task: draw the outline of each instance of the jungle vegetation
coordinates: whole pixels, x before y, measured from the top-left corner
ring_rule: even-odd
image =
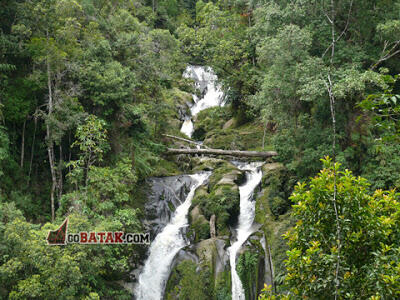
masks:
[[[257,134],[239,146],[254,149],[273,149],[279,154],[274,160],[285,165],[288,176],[283,190],[293,192],[290,197],[277,204],[276,211],[289,212],[296,223],[285,235],[288,245],[286,264],[287,272],[278,292],[267,286],[260,299],[398,299],[400,295],[400,210],[396,188],[400,187],[400,96],[398,76],[400,72],[400,0],[320,0],[223,0],[217,1],[163,0],[0,0],[0,298],[21,299],[131,299],[131,295],[116,282],[128,279],[132,266],[140,261],[144,249],[138,246],[92,247],[73,245],[66,247],[49,247],[44,243],[48,230],[55,230],[69,214],[70,231],[91,230],[119,230],[136,233],[142,229],[143,207],[141,184],[148,177],[179,170],[179,164],[171,163],[164,154],[165,144],[162,134],[167,133],[171,119],[176,119],[177,99],[181,93],[194,93],[193,83],[181,77],[187,64],[211,66],[217,75],[225,93],[227,108],[202,113],[197,126],[205,129],[197,135],[203,139],[207,137],[220,148],[230,148],[229,136],[219,140],[223,120],[233,119],[237,128],[253,128]],[[184,300],[206,293],[206,288],[191,295],[190,281],[182,280]],[[182,274],[196,268],[189,264],[182,267]],[[233,128],[230,135],[238,135]],[[197,274],[194,281],[205,274]]]

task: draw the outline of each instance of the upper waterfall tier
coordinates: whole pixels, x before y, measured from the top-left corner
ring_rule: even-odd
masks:
[[[194,128],[191,117],[195,116],[201,111],[208,108],[218,106],[224,106],[224,95],[219,84],[217,82],[217,77],[213,71],[210,67],[202,66],[193,66],[189,65],[183,74],[183,77],[193,79],[195,83],[196,88],[199,89],[201,95],[200,98],[197,95],[193,94],[193,98],[194,104],[190,109],[191,116],[187,116],[182,126],[181,131],[191,138]]]

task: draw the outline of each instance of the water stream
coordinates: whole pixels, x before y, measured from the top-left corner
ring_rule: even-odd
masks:
[[[255,201],[253,201],[253,194],[256,187],[260,184],[262,177],[262,172],[260,166],[263,164],[259,162],[255,162],[244,165],[239,165],[238,168],[246,171],[246,182],[239,187],[240,195],[240,211],[238,225],[236,229],[236,240],[228,250],[229,254],[231,270],[232,286],[232,300],[245,300],[245,293],[240,279],[236,271],[236,261],[238,252],[248,238],[254,231],[253,224],[255,213]]]
[[[214,73],[211,68],[203,66],[193,66],[189,65],[184,72],[183,77],[192,79],[195,81],[195,85],[200,91],[201,95],[200,99],[197,95],[192,94],[193,98],[194,104],[190,109],[190,115],[186,115],[184,122],[180,130],[189,137],[191,137],[194,131],[194,127],[192,118],[198,114],[201,111],[208,108],[218,106],[224,106],[223,97],[223,93],[220,87],[217,83],[217,77]]]
[[[146,261],[142,272],[139,276],[138,284],[135,291],[136,300],[159,300],[163,297],[165,286],[171,271],[171,265],[175,256],[181,249],[187,245],[187,242],[184,238],[182,231],[188,224],[187,214],[196,190],[200,186],[206,181],[210,174],[210,172],[190,175],[195,182],[191,187],[189,192],[184,202],[178,206],[171,220],[156,237],[151,244],[149,251],[149,256]]]

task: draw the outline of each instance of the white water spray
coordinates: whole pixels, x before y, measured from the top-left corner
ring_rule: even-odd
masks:
[[[202,94],[202,98],[198,98],[196,95],[192,95],[193,97],[194,105],[190,108],[191,116],[187,116],[180,130],[190,138],[194,130],[193,122],[191,117],[195,116],[201,111],[208,108],[218,106],[224,106],[223,97],[223,93],[220,87],[217,83],[217,77],[214,73],[211,68],[202,66],[188,66],[184,72],[183,77],[193,79],[195,82],[195,86],[199,89]]]
[[[188,225],[187,215],[196,190],[210,175],[208,172],[199,174],[189,175],[196,181],[191,188],[189,193],[183,203],[177,207],[176,211],[169,224],[159,233],[151,244],[149,256],[145,263],[143,271],[139,276],[138,285],[135,291],[136,298],[139,300],[160,300],[162,299],[166,283],[170,273],[173,260],[179,250],[188,245],[182,235],[182,229]]]
[[[194,130],[194,126],[192,121],[190,117],[186,116],[185,119],[184,123],[183,123],[181,128],[181,132],[185,134],[190,138]]]
[[[262,178],[262,172],[260,168],[262,163],[255,162],[243,166],[239,166],[239,169],[247,171],[246,174],[246,180],[245,184],[239,187],[240,195],[240,210],[238,226],[236,230],[237,234],[237,239],[228,250],[229,252],[231,270],[232,286],[232,300],[245,300],[245,293],[240,279],[236,271],[236,263],[237,253],[248,238],[254,231],[253,224],[255,213],[255,201],[252,201],[254,189],[258,186]]]

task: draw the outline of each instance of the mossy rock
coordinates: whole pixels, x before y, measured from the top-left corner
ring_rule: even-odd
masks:
[[[227,163],[227,161],[222,159],[207,157],[195,157],[191,159],[192,168],[193,172],[206,171],[211,171],[221,167]]]
[[[203,240],[196,244],[196,253],[199,258],[201,267],[206,265],[206,266],[210,267],[211,270],[215,270],[215,266],[216,258],[218,254],[216,245],[215,243],[216,239],[205,239],[207,240]]]
[[[234,118],[229,119],[223,126],[222,129],[225,130],[230,128],[234,128],[235,127],[237,122],[236,121]]]
[[[199,205],[206,218],[209,220],[214,213],[216,216],[216,225],[217,235],[224,235],[229,233],[229,226],[232,226],[237,220],[239,213],[240,199],[239,190],[237,186],[227,185],[217,185],[210,193],[197,196],[193,201],[193,205]]]
[[[240,184],[244,179],[244,172],[241,171],[235,166],[232,163],[225,161],[219,165],[214,171],[212,175],[210,176],[209,180],[209,184],[210,190],[214,189],[215,185],[221,181],[221,179],[225,177],[228,180],[232,179],[235,184]]]
[[[201,207],[197,206],[190,212],[189,219],[190,225],[187,236],[193,240],[194,242],[198,242],[201,240],[208,239],[210,236],[210,224],[209,222],[201,212],[200,208]]]
[[[223,126],[231,117],[230,110],[223,107],[214,107],[203,110],[196,116],[195,123],[195,129],[193,133],[193,138],[197,140],[204,140],[207,133],[213,130],[222,130]]]
[[[243,172],[239,170],[233,170],[228,173],[224,175],[223,176],[216,184],[216,186],[221,185],[230,185],[234,186],[244,181],[245,176]]]
[[[210,275],[212,274],[208,267],[204,267],[199,270],[195,262],[188,260],[184,260],[174,267],[168,280],[165,291],[165,299],[171,300],[176,299],[198,300],[201,299],[212,299],[213,291],[213,279]]]
[[[225,129],[221,128],[216,128],[212,130],[207,132],[204,139],[204,144],[212,148],[226,149],[247,150],[255,150],[259,151],[266,150],[273,150],[273,147],[269,144],[270,139],[268,136],[265,140],[265,146],[262,150],[262,144],[264,132],[263,123],[256,121],[248,123],[236,128],[233,124]]]
[[[246,299],[257,299],[258,293],[263,285],[263,279],[264,271],[264,250],[257,247],[252,247],[244,251],[239,255],[236,268],[238,274],[241,280],[243,287],[245,291],[245,295]]]
[[[244,180],[244,173],[236,168],[232,163],[222,160],[214,159],[212,160],[206,160],[207,164],[212,164],[216,167],[209,179],[208,189],[206,190],[204,186],[198,189],[192,202],[192,208],[198,205],[207,220],[209,220],[214,213],[216,217],[216,225],[217,235],[229,235],[229,226],[232,226],[237,220],[239,214],[240,204],[240,198],[238,184]],[[201,229],[205,231],[205,226]]]
[[[263,166],[262,192],[257,195],[256,202],[255,221],[262,225],[260,229],[262,230],[266,238],[267,248],[269,244],[273,264],[275,277],[274,280],[276,289],[279,291],[282,285],[286,270],[284,262],[288,248],[285,241],[282,236],[291,226],[292,228],[294,222],[290,216],[290,210],[286,210],[283,214],[281,208],[284,207],[290,207],[290,203],[288,199],[290,192],[290,183],[288,175],[284,166],[280,164],[267,164]]]
[[[157,177],[162,177],[179,175],[183,173],[179,168],[177,164],[173,161],[160,158],[155,165],[155,167],[152,171],[150,175],[150,176]]]
[[[215,299],[218,300],[230,300],[232,299],[231,290],[232,292],[231,281],[231,274],[230,269],[227,269],[217,274],[215,280]]]
[[[264,194],[264,200],[268,201],[269,211],[276,217],[287,212],[290,207],[291,203],[289,197],[292,191],[292,183],[289,174],[287,170],[282,164],[278,163],[271,163],[263,165],[262,169],[263,173],[262,182],[262,186]]]
[[[188,104],[192,103],[193,99],[191,94],[181,90],[175,87],[176,88],[168,89],[163,91],[163,98],[166,105],[166,109],[164,109],[164,115],[165,113],[164,119],[167,120],[167,124],[166,128],[168,129],[168,133],[175,134],[179,133],[183,117],[188,110],[189,112],[189,108]]]

